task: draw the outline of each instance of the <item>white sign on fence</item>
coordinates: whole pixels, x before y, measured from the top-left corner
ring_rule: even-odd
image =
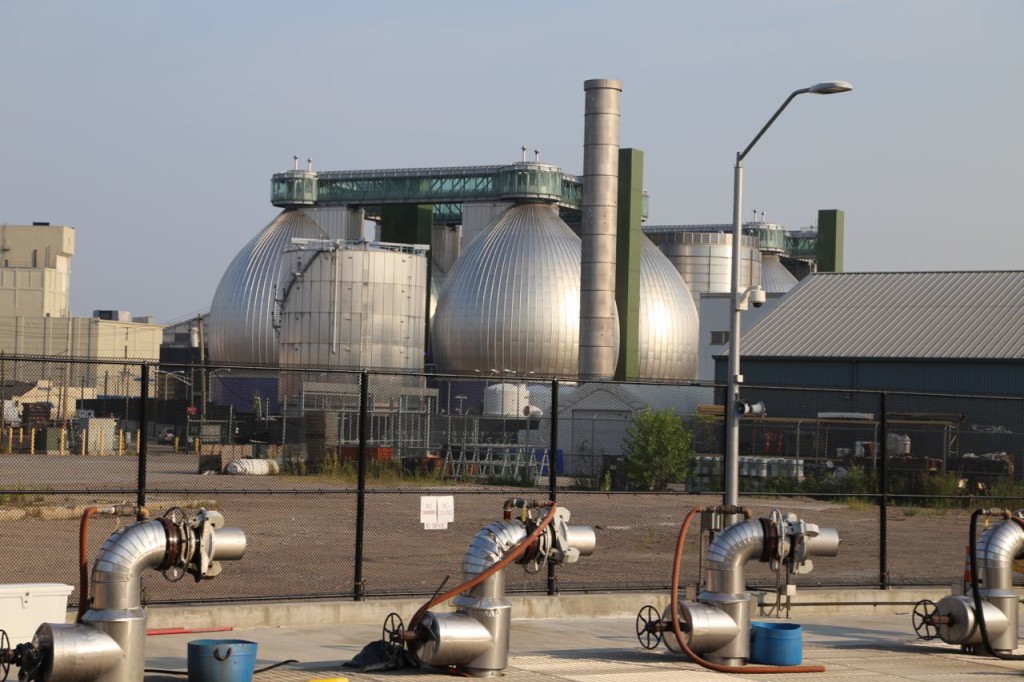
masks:
[[[449,523],[454,521],[454,496],[421,496],[420,507],[421,522],[426,530],[435,529],[447,529]]]

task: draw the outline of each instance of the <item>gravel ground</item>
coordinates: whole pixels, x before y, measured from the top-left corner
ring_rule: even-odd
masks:
[[[158,513],[169,506],[218,508],[230,525],[245,529],[249,548],[243,560],[227,565],[219,578],[197,584],[188,579],[173,585],[152,571],[143,578],[145,597],[150,602],[350,595],[354,588],[357,498],[351,485],[312,477],[199,475],[195,457],[152,446],[147,486],[147,504]],[[94,502],[134,502],[138,460],[133,457],[0,456],[0,489],[34,491],[0,498],[0,537],[7,554],[0,567],[0,583],[61,582],[77,585],[78,518],[81,505]],[[373,488],[367,496],[363,579],[367,595],[430,594],[450,575],[449,588],[459,580],[461,556],[476,530],[500,516],[502,501],[513,495],[544,498],[545,490],[418,488],[411,482],[390,482],[388,488]],[[572,522],[596,527],[598,543],[595,554],[556,571],[558,587],[565,590],[658,589],[669,585],[673,550],[681,521],[690,508],[718,503],[715,495],[600,493],[559,491],[558,503],[572,511]],[[839,557],[815,559],[815,571],[791,580],[803,586],[878,586],[880,571],[879,527],[882,522],[877,507],[795,499],[745,498],[741,501],[763,517],[775,508],[796,513],[810,523],[837,529],[843,542]],[[943,511],[890,508],[885,518],[888,527],[887,568],[893,584],[948,584],[961,580],[970,510]],[[421,495],[454,494],[456,520],[446,530],[424,530],[419,519]],[[546,572],[534,576],[514,567],[506,573],[509,592],[545,589]],[[697,583],[700,548],[696,523],[687,546],[683,583]],[[96,517],[91,524],[89,557],[122,520]],[[779,579],[763,564],[752,562],[746,567],[749,584],[770,586]],[[87,495],[82,490],[106,490]]]

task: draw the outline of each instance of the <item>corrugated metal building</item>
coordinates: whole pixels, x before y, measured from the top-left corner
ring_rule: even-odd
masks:
[[[968,272],[816,273],[802,280],[779,305],[741,338],[741,369],[746,384],[1020,396],[1024,376],[1024,271]],[[727,355],[715,356],[715,374],[717,382],[726,382]]]

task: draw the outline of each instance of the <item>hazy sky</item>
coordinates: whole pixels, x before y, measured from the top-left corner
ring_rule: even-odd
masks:
[[[854,92],[824,97],[805,95],[796,99],[746,159],[745,220],[755,208],[790,229],[811,225],[820,207],[846,211],[846,271],[1017,269],[1024,267],[1024,241],[1014,200],[1024,183],[1024,3],[1019,0],[795,0],[428,2],[104,2],[0,0],[0,223],[44,221],[76,227],[77,252],[72,261],[72,313],[86,316],[95,308],[129,310],[168,323],[207,308],[224,270],[236,252],[279,212],[269,204],[269,176],[291,167],[292,154],[312,157],[318,170],[491,164],[517,161],[523,144],[572,174],[582,172],[583,80],[614,77],[623,80],[621,145],[645,150],[651,224],[730,222],[733,161],[790,91],[824,80],[849,80]]]

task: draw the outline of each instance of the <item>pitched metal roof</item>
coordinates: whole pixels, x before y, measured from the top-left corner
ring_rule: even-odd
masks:
[[[972,359],[1024,359],[1024,271],[971,272],[816,273],[802,280],[781,302],[740,340],[743,357],[921,358]]]

